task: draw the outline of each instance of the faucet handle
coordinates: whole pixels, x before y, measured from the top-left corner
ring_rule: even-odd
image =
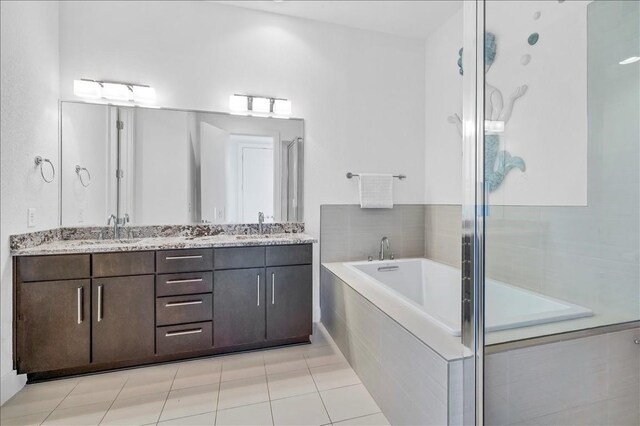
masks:
[[[110,225],[112,220],[116,220],[117,219],[115,215],[114,214],[110,214],[108,217],[107,222],[108,227]]]

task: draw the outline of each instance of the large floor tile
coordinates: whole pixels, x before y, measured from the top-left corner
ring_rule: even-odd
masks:
[[[95,404],[85,405],[63,409],[59,408],[53,411],[42,425],[59,425],[63,426],[80,425],[98,425],[106,414],[111,405],[111,401],[101,402]]]
[[[161,369],[153,367],[136,370],[133,374],[129,376],[126,383],[117,398],[126,398],[150,394],[154,394],[164,392],[168,392],[171,388],[174,378],[177,372],[177,366],[173,369]]]
[[[310,370],[319,391],[358,384],[359,384],[360,380],[348,363],[341,363],[312,368]]]
[[[329,346],[313,347],[308,348],[305,354],[307,363],[310,368],[315,367],[346,362],[346,360],[338,348],[332,345],[327,345]]]
[[[219,384],[201,386],[175,390],[170,392],[163,409],[160,417],[160,421],[215,411],[217,407],[218,393]]]
[[[58,408],[67,408],[93,404],[104,402],[110,402],[114,401],[124,386],[127,380],[127,376],[123,375],[97,375],[95,376],[89,376],[80,381],[80,382],[62,402]]]
[[[381,411],[369,393],[363,385],[357,385],[324,391],[320,393],[332,422],[336,422],[377,413]]]
[[[205,359],[180,364],[172,385],[172,389],[178,389],[219,383],[222,369],[222,362],[216,359]]]
[[[18,393],[3,405],[0,411],[0,419],[4,420],[15,417],[22,417],[33,414],[47,411],[52,412],[73,389],[78,384],[79,380],[63,380],[44,383],[27,385]]]
[[[304,395],[272,401],[271,403],[273,414],[274,425],[322,425],[331,423],[322,401],[318,393]]]
[[[308,368],[304,355],[305,351],[305,348],[295,347],[266,351],[264,354],[266,372],[268,375],[289,372]]]
[[[144,425],[157,422],[160,416],[168,394],[164,393],[149,394],[126,398],[118,397],[105,416],[101,424],[104,425]]]
[[[348,426],[389,426],[390,424],[386,417],[381,413],[374,414],[360,417],[359,417],[334,423],[335,425]]]
[[[269,390],[269,395],[271,400],[279,399],[308,393],[317,392],[316,386],[308,369],[306,369],[281,374],[269,375],[267,378]]]
[[[175,419],[164,421],[159,422],[157,426],[213,426],[215,423],[216,412],[211,412],[193,416],[183,417]]]
[[[218,404],[218,410],[269,401],[269,397],[266,376],[261,376],[221,383]]]
[[[221,381],[223,382],[253,377],[264,376],[266,372],[262,353],[249,353],[226,357],[222,359],[222,368]]]
[[[46,411],[44,412],[34,413],[29,415],[9,418],[3,418],[0,422],[1,426],[37,426],[41,424],[49,415],[51,411]]]
[[[273,425],[270,403],[267,402],[263,403],[255,404],[218,411],[216,419],[216,426],[254,425]]]

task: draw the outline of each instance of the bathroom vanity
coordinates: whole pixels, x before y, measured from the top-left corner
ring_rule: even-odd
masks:
[[[18,251],[14,257],[14,368],[34,380],[280,345],[309,342],[312,326],[312,238],[303,234],[283,234],[276,236],[245,236],[224,235],[195,238],[147,238],[133,243],[113,241],[60,241]]]

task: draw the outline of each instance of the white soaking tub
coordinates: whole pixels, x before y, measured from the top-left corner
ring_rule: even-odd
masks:
[[[460,270],[446,265],[422,258],[385,261],[364,261],[343,263],[345,266],[365,278],[368,283],[379,287],[397,300],[397,302],[419,313],[452,335],[458,337],[461,333],[461,302]],[[487,279],[485,290],[486,331],[491,332],[579,318],[594,315],[590,309],[501,282]]]

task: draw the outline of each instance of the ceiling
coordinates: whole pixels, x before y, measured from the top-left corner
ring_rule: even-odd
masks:
[[[424,39],[445,21],[462,8],[462,0],[442,0],[404,1],[400,0],[380,1],[360,1],[337,0],[331,1],[299,0],[297,1],[217,1],[219,3],[318,21],[346,26],[364,30],[375,31],[407,37]]]

